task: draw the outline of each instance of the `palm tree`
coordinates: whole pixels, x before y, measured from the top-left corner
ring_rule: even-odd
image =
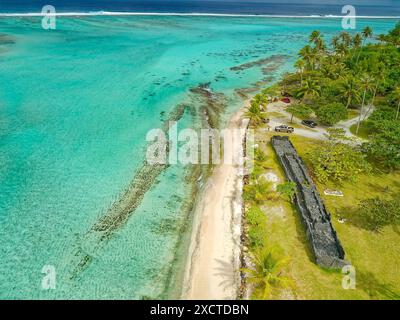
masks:
[[[259,175],[257,176],[260,178],[255,177],[254,176],[255,180],[254,182],[250,184],[245,186],[244,189],[245,193],[248,195],[248,199],[256,204],[259,204],[267,200],[272,191],[272,184],[269,180],[268,182],[264,177],[259,177]]]
[[[360,55],[366,39],[371,37],[373,32],[371,28],[368,26],[362,30],[362,45],[361,49],[358,54],[357,58],[356,63],[358,63]]]
[[[299,53],[299,54],[304,60],[311,69],[312,70],[314,69],[315,57],[315,53],[312,48],[308,45],[307,45],[301,49]]]
[[[342,41],[342,45],[343,43],[346,48],[348,48],[350,46],[352,39],[349,33],[344,31],[340,33],[339,37]]]
[[[314,30],[311,34],[309,38],[309,42],[312,43],[317,44],[318,41],[321,37],[321,32],[317,30]]]
[[[349,108],[350,105],[353,100],[357,100],[360,98],[359,94],[359,90],[358,83],[354,77],[352,76],[348,76],[343,83],[341,88],[341,92],[343,96],[347,98],[346,108]]]
[[[244,115],[246,117],[250,119],[250,123],[251,121],[255,126],[259,125],[262,121],[263,117],[263,115],[260,109],[260,105],[255,101],[253,99],[250,103],[250,105]]]
[[[356,134],[358,134],[361,122],[363,112],[365,101],[367,91],[371,90],[374,79],[368,75],[366,74],[362,77],[361,81],[361,85],[364,90],[363,92],[363,96],[361,108],[357,125]]]
[[[359,34],[361,33],[357,33],[354,37],[352,41],[353,43],[353,47],[356,54],[358,50],[358,58],[361,50],[360,49],[363,40],[361,35]],[[354,57],[353,55],[352,59],[352,61]],[[357,61],[358,63],[358,59],[357,57]]]
[[[247,274],[247,281],[254,284],[256,289],[260,290],[262,299],[267,299],[271,297],[272,289],[275,288],[288,288],[294,286],[292,279],[284,275],[284,272],[290,262],[290,258],[286,256],[283,256],[279,249],[275,246],[268,248],[261,248],[257,250],[251,258],[251,261],[255,268],[245,268],[241,269]]]
[[[332,46],[334,51],[336,52],[338,48],[339,44],[339,40],[340,40],[338,36],[334,36],[331,41]]]
[[[268,102],[266,97],[264,95],[260,94],[256,94],[253,99],[254,103],[258,105],[260,109],[260,110],[265,108],[265,107],[267,103]]]
[[[331,79],[335,79],[337,75],[336,73],[336,69],[332,63],[324,63],[322,66],[321,70],[323,74],[327,77]]]
[[[306,79],[302,86],[297,92],[297,96],[304,99],[309,96],[317,97],[320,96],[321,88],[316,82],[309,78],[307,79]]]
[[[353,40],[353,44],[354,48],[359,48],[361,46],[362,42],[362,35],[361,37],[360,33],[358,33],[354,36]]]
[[[305,61],[302,59],[298,59],[295,64],[295,66],[300,74],[300,78],[301,80],[300,84],[302,84],[303,80],[303,74],[305,66]]]
[[[348,73],[348,69],[344,63],[340,62],[335,65],[335,69],[336,73],[335,72],[336,78],[344,78]]]
[[[395,119],[397,120],[399,118],[400,108],[400,86],[397,86],[394,90],[393,92],[395,96],[395,97],[398,101],[397,110]]]
[[[374,104],[379,85],[385,82],[385,72],[386,68],[384,63],[380,62],[374,68],[373,76],[376,81],[373,91],[373,95],[368,109],[365,113],[363,120],[365,120],[373,107],[374,107]]]
[[[366,26],[362,31],[362,33],[364,40],[371,37],[373,33],[373,30],[368,26]]]

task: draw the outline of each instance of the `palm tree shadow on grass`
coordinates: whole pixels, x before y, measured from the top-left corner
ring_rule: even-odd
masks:
[[[400,294],[394,291],[391,284],[382,283],[378,281],[373,273],[369,272],[357,272],[356,282],[357,288],[362,290],[369,295],[371,299],[383,299],[400,300]]]

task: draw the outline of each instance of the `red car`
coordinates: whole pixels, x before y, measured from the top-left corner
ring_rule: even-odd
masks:
[[[290,103],[291,102],[289,98],[287,97],[285,97],[280,100],[285,103]]]

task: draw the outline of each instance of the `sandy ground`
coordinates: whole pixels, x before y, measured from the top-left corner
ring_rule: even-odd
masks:
[[[221,164],[215,168],[214,172],[208,181],[201,196],[195,213],[191,243],[185,274],[182,295],[182,299],[233,299],[237,298],[240,281],[240,246],[242,203],[242,184],[243,166]],[[242,109],[233,116],[229,122],[228,128],[245,128],[247,123],[242,118],[244,110]],[[231,147],[231,151],[235,151],[235,146]]]

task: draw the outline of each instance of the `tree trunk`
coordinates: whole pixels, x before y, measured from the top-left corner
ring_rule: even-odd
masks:
[[[356,60],[356,64],[358,64],[359,58],[362,50],[364,46],[364,44],[365,38],[362,42],[361,48],[360,49],[358,53],[357,59]]]
[[[400,99],[399,101],[396,115],[396,121],[398,119],[400,111]]]
[[[292,124],[293,123],[293,119],[294,115],[292,112],[291,117],[290,123]],[[400,104],[399,103],[399,105],[400,105]]]
[[[363,110],[364,106],[366,92],[366,88],[364,91],[362,103],[360,112],[359,119],[357,124],[356,135],[358,134],[360,126],[362,115]]]
[[[376,96],[377,89],[379,84],[379,82],[377,82],[374,92],[372,100],[372,102],[370,102],[369,107],[365,114],[363,118],[363,122],[367,117],[367,116],[374,105],[374,101]]]
[[[346,107],[348,110],[351,100],[351,96],[349,96],[347,100],[347,104]]]

